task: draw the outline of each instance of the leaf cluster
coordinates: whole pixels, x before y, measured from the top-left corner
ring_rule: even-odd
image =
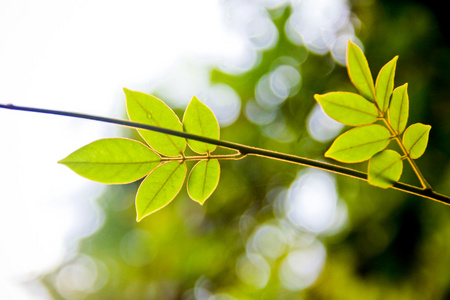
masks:
[[[77,150],[58,162],[67,166],[79,175],[94,181],[107,184],[124,184],[133,182],[145,177],[141,183],[136,196],[136,203],[137,221],[169,204],[176,196],[181,189],[187,176],[186,160],[193,160],[197,161],[190,171],[187,181],[187,188],[190,198],[198,203],[203,204],[213,192],[218,185],[220,174],[220,165],[217,158],[210,154],[216,149],[215,145],[208,144],[171,135],[146,130],[138,129],[139,133],[147,145],[135,140],[122,138],[113,138],[97,140]],[[194,96],[185,110],[182,122],[170,107],[158,98],[141,92],[124,89],[126,99],[128,115],[131,121],[189,133],[215,139],[219,139],[220,132],[219,125],[215,116],[209,108]],[[198,155],[189,157],[184,154],[187,146]]]
[[[362,51],[358,46],[350,41],[348,45],[347,56],[347,67],[350,80],[361,94],[346,92],[333,92],[321,95],[315,95],[316,100],[328,116],[341,123],[355,127],[338,136],[324,155],[341,162],[350,163],[369,161],[368,168],[368,180],[370,184],[384,188],[392,187],[394,183],[399,181],[403,170],[403,161],[408,160],[422,183],[424,189],[431,189],[413,161],[423,155],[427,146],[431,126],[418,123],[407,126],[409,111],[409,98],[407,90],[407,83],[394,89],[394,82],[397,60],[397,56],[387,63],[379,72],[375,84],[367,60]],[[402,153],[387,148],[391,140],[396,140]]]

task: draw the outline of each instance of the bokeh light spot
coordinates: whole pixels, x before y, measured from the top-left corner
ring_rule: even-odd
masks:
[[[237,261],[236,268],[236,272],[241,281],[258,289],[264,288],[270,278],[271,269],[269,264],[267,262],[262,256],[257,254],[248,253],[240,256]]]
[[[268,258],[272,259],[276,259],[285,253],[286,243],[283,232],[277,226],[266,224],[259,227],[250,240],[252,250],[254,250]]]
[[[326,257],[326,251],[323,245],[318,240],[310,246],[296,250],[288,254],[281,264],[280,268],[279,277],[282,283],[287,289],[296,291],[297,290],[301,290],[306,288],[313,284],[317,279],[321,272],[325,263]]]
[[[296,179],[292,184],[290,188],[290,194],[286,202],[285,208],[288,219],[297,227],[319,233],[327,229],[333,221],[336,208],[336,203],[338,198],[335,183],[334,176],[324,171],[312,169],[300,171]]]
[[[327,115],[325,113],[320,105],[317,103],[310,113],[307,119],[307,130],[311,137],[320,142],[325,143],[336,137],[340,132],[344,126],[344,125],[334,120]]]

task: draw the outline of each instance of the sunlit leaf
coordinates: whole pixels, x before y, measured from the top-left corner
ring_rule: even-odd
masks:
[[[355,44],[349,41],[347,51],[347,66],[350,79],[355,86],[360,92],[363,96],[373,102],[375,98],[375,90],[372,75],[366,58],[361,49]]]
[[[368,173],[368,180],[370,184],[380,187],[384,188],[388,188],[392,186],[396,182],[400,179],[403,169],[403,161],[400,154],[395,151],[391,150],[385,150],[376,154],[371,158],[369,162]]]
[[[153,96],[143,93],[126,89],[124,89],[126,97],[128,115],[131,121],[136,122],[143,123],[164,128],[180,131],[183,131],[183,127],[179,119],[172,109],[159,99]],[[186,141],[182,138],[174,136],[146,130],[138,129],[139,133],[152,148],[163,155],[170,156],[179,156],[186,149]]]
[[[413,159],[416,159],[422,156],[426,149],[428,143],[429,133],[431,129],[431,126],[420,123],[416,123],[409,126],[406,130],[403,135],[403,144],[405,148]]]
[[[398,57],[397,55],[383,67],[380,71],[377,77],[375,88],[376,88],[376,101],[378,106],[381,111],[385,112],[389,105],[391,94],[393,90],[394,84],[394,78],[396,69],[396,65]]]
[[[320,103],[326,114],[337,121],[349,125],[356,126],[369,124],[375,122],[378,116],[378,111],[375,105],[363,97],[357,94],[345,92],[333,92],[322,95],[314,95],[316,101]]]
[[[152,172],[144,179],[139,188],[136,197],[136,201],[137,221],[139,221],[146,216],[154,212],[159,210],[169,204],[179,192],[184,182],[187,170],[186,164],[175,161],[168,162],[161,165]]]
[[[146,175],[159,165],[161,158],[152,150],[140,142],[128,139],[118,138],[97,140],[75,151],[65,158],[58,162],[64,164],[78,174],[88,179],[98,182],[109,184],[120,184],[129,183],[138,180]]]
[[[393,93],[388,115],[390,124],[397,133],[400,134],[403,132],[406,127],[408,119],[409,111],[409,99],[407,91],[407,84],[405,84],[395,89]]]
[[[337,137],[329,149],[325,154],[325,156],[343,162],[351,163],[364,161],[371,158],[373,155],[382,150],[389,144],[390,138],[390,132],[385,127],[376,124],[368,125],[367,126],[359,127],[350,130]]]
[[[203,205],[204,203],[214,191],[218,184],[220,176],[220,165],[217,159],[213,159],[209,160],[202,160],[197,163],[193,168],[189,176],[187,187],[189,196],[195,201],[196,201]]]
[[[183,125],[186,132],[206,137],[215,139],[219,139],[220,131],[218,122],[214,114],[206,105],[201,102],[195,97],[193,97],[186,109],[183,118]],[[188,144],[192,150],[198,153],[203,154],[214,151],[216,147],[215,145],[203,143],[198,141],[191,140],[187,140]]]

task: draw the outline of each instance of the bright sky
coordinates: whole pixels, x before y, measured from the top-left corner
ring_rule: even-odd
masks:
[[[242,40],[225,29],[219,0],[163,1],[135,0],[126,1],[24,0],[1,0],[0,5],[0,103],[8,103],[123,118],[124,104],[123,87],[145,91],[149,91],[161,82],[161,76],[180,67],[181,61],[200,58],[210,61],[217,59],[224,61],[240,57],[244,48]],[[49,299],[43,288],[29,281],[36,276],[55,267],[66,257],[68,248],[75,248],[77,237],[88,234],[101,223],[101,213],[95,206],[95,201],[105,186],[85,180],[56,162],[78,148],[99,138],[111,137],[121,135],[118,127],[88,121],[20,112],[0,110],[0,199],[2,204],[0,214],[0,299]]]

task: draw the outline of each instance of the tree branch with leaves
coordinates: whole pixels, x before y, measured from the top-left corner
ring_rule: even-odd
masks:
[[[397,57],[388,62],[380,71],[374,84],[368,63],[361,49],[349,41],[347,53],[347,66],[350,79],[360,93],[334,92],[315,96],[316,101],[321,105],[326,114],[338,122],[355,127],[338,136],[324,155],[340,162],[353,163],[368,161],[367,173],[337,165],[307,158],[220,140],[220,129],[216,118],[211,110],[194,96],[189,103],[181,121],[171,108],[158,98],[144,93],[124,89],[126,98],[129,121],[69,112],[0,104],[1,108],[66,116],[105,122],[135,128],[148,145],[132,139],[114,138],[97,140],[77,150],[59,162],[85,178],[105,184],[127,184],[143,178],[136,195],[136,205],[137,221],[165,207],[177,196],[187,178],[187,191],[191,199],[203,205],[217,187],[220,177],[220,160],[239,159],[254,155],[320,169],[366,181],[370,184],[382,188],[392,188],[450,205],[450,198],[435,192],[426,180],[415,162],[426,150],[431,126],[418,123],[407,126],[409,107],[407,83],[394,89],[394,81]],[[414,186],[399,182],[403,169],[404,160],[409,163],[420,181],[421,187]],[[234,150],[234,154],[212,154],[218,147]],[[402,153],[386,148],[394,140],[398,145]],[[186,161],[197,161],[189,173]],[[196,155],[186,155],[187,144]]]

